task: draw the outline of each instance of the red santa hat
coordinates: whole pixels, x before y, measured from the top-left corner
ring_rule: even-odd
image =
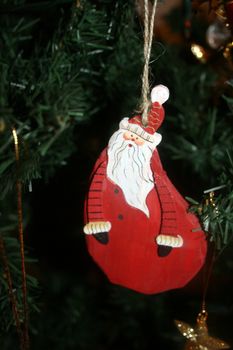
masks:
[[[132,117],[131,119],[125,117],[120,123],[120,128],[123,129],[128,130],[136,134],[147,141],[151,142],[155,142],[156,140],[158,144],[161,140],[161,136],[156,132],[162,123],[164,118],[164,109],[162,104],[168,100],[169,96],[169,90],[166,86],[162,85],[157,85],[152,89],[151,93],[151,97],[152,105],[150,110],[148,114],[148,122],[146,126],[143,126],[142,121],[140,115]]]

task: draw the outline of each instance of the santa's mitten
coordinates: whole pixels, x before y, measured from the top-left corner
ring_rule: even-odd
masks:
[[[164,257],[166,256],[171,252],[173,248],[179,248],[183,246],[183,240],[181,236],[180,235],[174,236],[161,234],[157,236],[155,240],[158,246],[158,254],[160,257]]]
[[[111,223],[108,221],[97,221],[95,222],[91,222],[87,223],[84,227],[84,233],[87,234],[92,234],[96,239],[98,241],[103,244],[107,244],[109,240],[109,237],[108,232],[110,231],[111,227]]]

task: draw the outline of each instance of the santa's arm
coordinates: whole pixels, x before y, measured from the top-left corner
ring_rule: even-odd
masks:
[[[86,202],[86,224],[84,227],[84,234],[96,234],[102,232],[108,232],[111,228],[111,224],[104,218],[103,207],[103,197],[102,199],[103,191],[103,183],[106,176],[106,165],[107,163],[106,158],[106,154],[103,153],[100,158],[99,161],[94,170],[88,195]]]
[[[178,214],[177,213],[176,202],[171,191],[170,192],[169,187],[166,181],[166,173],[163,169],[160,160],[159,156],[156,150],[153,155],[152,166],[152,170],[154,175],[155,187],[160,201],[162,218],[161,219],[161,226],[159,235],[156,237],[156,241],[159,246],[165,246],[173,248],[177,248],[182,247],[183,243],[183,239],[180,234],[177,219]],[[170,183],[170,188],[172,185]]]

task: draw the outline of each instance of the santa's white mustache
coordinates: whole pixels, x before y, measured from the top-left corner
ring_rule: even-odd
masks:
[[[149,179],[143,175],[143,167],[145,164],[145,162],[149,162],[148,161],[143,153],[143,149],[144,150],[146,146],[150,151],[152,156],[152,149],[147,145],[139,146],[134,143],[134,142],[126,140],[122,140],[121,144],[119,144],[119,147],[115,147],[115,146],[119,141],[116,140],[111,146],[111,149],[114,149],[114,153],[115,159],[112,169],[112,175],[114,176],[116,170],[121,160],[121,157],[124,151],[128,153],[128,158],[130,159],[131,158],[134,163],[137,167],[138,173],[141,179],[147,182],[152,182],[153,180],[154,179]]]

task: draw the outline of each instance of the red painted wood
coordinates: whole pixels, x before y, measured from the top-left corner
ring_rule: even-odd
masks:
[[[157,151],[152,155],[151,164],[155,179],[155,187],[149,194],[147,198],[147,204],[150,211],[150,219],[141,211],[127,204],[121,189],[109,180],[106,176],[107,153],[105,148],[96,163],[86,205],[86,222],[93,221],[98,214],[100,220],[110,221],[112,225],[109,235],[109,243],[105,245],[101,244],[91,235],[86,235],[87,246],[90,254],[112,283],[126,287],[145,294],[153,294],[182,287],[193,278],[203,265],[206,254],[206,243],[204,231],[191,232],[201,226],[193,214],[187,212],[188,204],[173,186],[162,167]],[[185,244],[180,248],[173,248],[170,254],[165,257],[159,257],[157,253],[157,245],[155,241],[156,236],[162,233],[172,235],[181,234]],[[97,204],[101,209],[97,215],[93,213],[93,204]],[[92,192],[93,188],[101,192]],[[93,193],[99,195],[93,197]]]

